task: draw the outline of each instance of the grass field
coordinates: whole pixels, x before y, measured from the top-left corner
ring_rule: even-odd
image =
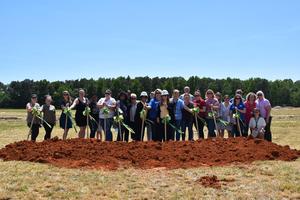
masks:
[[[204,167],[189,169],[178,169],[174,170],[154,169],[147,170],[129,169],[122,169],[115,171],[87,170],[73,169],[63,169],[44,164],[11,161],[7,162],[0,161],[0,199],[300,199],[300,159],[294,162],[272,161],[259,161],[250,165],[246,165],[219,167]],[[300,108],[282,108],[273,110],[273,120],[272,129],[274,142],[284,145],[288,145],[292,148],[300,149]],[[18,110],[0,109],[0,148],[12,142],[26,139],[28,130],[25,124],[25,110]],[[203,187],[195,181],[203,175],[215,175],[219,178],[234,179],[234,181],[228,183],[219,190]],[[53,135],[61,136],[63,131],[56,126]],[[42,128],[38,140],[42,140],[44,133]],[[16,117],[19,119],[14,119],[4,120],[3,117]],[[70,137],[76,137],[74,130],[71,130]]]

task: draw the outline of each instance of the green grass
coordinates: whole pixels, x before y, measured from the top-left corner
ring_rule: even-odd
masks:
[[[170,170],[160,169],[140,170],[131,168],[114,171],[73,169],[59,168],[50,165],[26,162],[20,162],[14,161],[6,162],[0,161],[0,199],[116,199],[293,199],[300,199],[300,159],[294,162],[272,161],[259,161],[250,165],[246,165],[219,167],[204,167],[189,169],[182,169]],[[273,110],[273,125],[272,127],[274,142],[300,149],[300,109],[285,109]],[[0,117],[9,116],[15,116],[20,117],[16,120],[0,120],[0,148],[12,142],[26,139],[28,130],[25,124],[25,114],[24,110],[14,110],[0,109]],[[203,187],[195,180],[205,175],[217,175],[219,179],[234,179],[234,182],[228,182],[227,185],[223,185],[221,190]],[[61,137],[63,131],[56,127],[53,134]],[[44,133],[43,129],[40,129],[40,133],[39,140],[42,140]],[[74,130],[71,130],[70,137],[76,137]]]

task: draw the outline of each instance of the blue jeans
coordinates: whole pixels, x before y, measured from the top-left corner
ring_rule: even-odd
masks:
[[[177,129],[182,130],[183,128],[183,121],[181,120],[176,120],[175,123],[175,125]],[[176,141],[179,141],[180,139],[180,135],[181,135],[176,129]],[[182,139],[184,142],[185,138],[185,134],[186,133],[182,134]]]
[[[104,125],[104,119],[100,119],[100,122],[101,126],[105,132],[105,140],[108,141],[112,141],[112,134],[111,129],[113,122],[113,118],[107,118],[106,121],[106,129]],[[104,130],[105,128],[106,130]]]
[[[215,126],[214,119],[211,119],[207,118],[206,121],[208,129],[208,137],[216,137],[215,130]]]
[[[183,120],[183,126],[182,130],[185,135],[186,129],[187,127],[188,129],[188,140],[191,140],[189,141],[193,140],[193,121],[185,120]]]

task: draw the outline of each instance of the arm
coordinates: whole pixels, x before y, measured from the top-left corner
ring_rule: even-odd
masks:
[[[79,101],[78,98],[76,98],[73,103],[70,107],[70,109],[74,109],[79,102],[77,101]]]

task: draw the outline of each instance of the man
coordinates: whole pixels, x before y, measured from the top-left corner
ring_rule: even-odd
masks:
[[[97,104],[100,110],[99,114],[100,122],[100,123],[102,127],[105,132],[105,140],[108,141],[112,141],[112,135],[111,128],[113,123],[113,119],[115,112],[116,105],[116,101],[115,99],[111,97],[111,92],[109,89],[105,91],[105,97],[100,99]]]
[[[190,87],[189,86],[185,86],[184,88],[184,92],[181,96],[180,94],[180,98],[183,102],[184,98],[184,96],[186,93],[190,95],[190,100],[193,101],[194,100],[194,96],[191,94],[190,93]]]
[[[172,99],[171,98],[170,102],[173,106],[173,108],[175,119],[175,125],[177,129],[183,129],[182,118],[182,111],[184,108],[184,102],[183,100],[179,98],[179,90],[175,89],[173,92]],[[181,135],[177,130],[175,136],[177,141],[181,140],[180,139],[180,135]],[[185,140],[185,134],[182,135],[182,140]],[[190,93],[185,93],[188,94]]]
[[[128,106],[127,111],[127,115],[128,125],[131,127],[136,134],[135,134],[130,136],[133,140],[137,140],[138,139],[137,135],[135,135],[138,134],[137,131],[137,95],[135,93],[131,93],[130,98],[130,104]],[[128,143],[128,140],[129,134],[127,130],[125,132],[125,138]]]
[[[161,89],[156,89],[155,91],[154,98],[150,100],[149,104],[148,104],[151,108],[149,112],[149,119],[151,122],[151,129],[148,129],[148,131],[151,131],[152,138],[154,141],[158,141],[159,136],[158,129],[158,124],[156,118],[157,120],[158,113],[158,109],[159,103],[161,99],[161,95],[162,91]]]
[[[272,117],[271,114],[271,105],[268,99],[266,99],[263,92],[262,91],[258,91],[256,94],[258,98],[256,101],[256,108],[258,108],[260,112],[262,118],[263,117],[265,119],[266,123],[265,132],[264,136],[265,140],[270,141],[272,141],[271,126]]]

